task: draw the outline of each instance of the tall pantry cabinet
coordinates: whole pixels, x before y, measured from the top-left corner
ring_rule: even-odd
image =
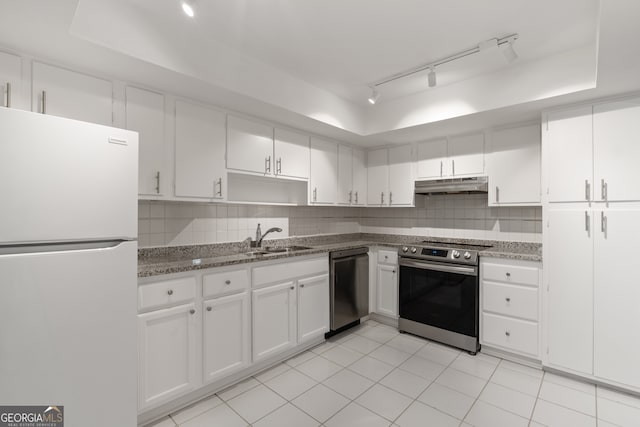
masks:
[[[633,338],[640,323],[640,288],[632,259],[640,229],[640,172],[635,164],[640,156],[640,144],[636,140],[640,134],[640,99],[628,99],[547,113],[543,119],[543,168],[546,181],[543,186],[544,210],[544,246],[547,332],[546,337],[546,362],[549,366],[624,387],[640,389],[640,373],[635,367],[636,360],[640,360],[640,341]]]

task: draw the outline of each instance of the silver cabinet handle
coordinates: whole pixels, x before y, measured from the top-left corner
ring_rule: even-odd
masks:
[[[218,191],[216,191],[216,194],[220,197],[222,197],[222,177],[220,177],[217,181],[215,185],[217,188],[218,186]]]
[[[607,219],[608,218],[604,215],[604,211],[601,211],[601,231],[606,234],[607,224],[606,225]]]
[[[389,199],[389,203],[390,205],[393,204],[392,199],[392,193],[390,190]]]
[[[189,313],[193,315],[194,313],[195,315],[196,310],[194,309],[190,309]]]
[[[281,169],[282,161],[281,157],[279,157],[276,163],[276,174],[281,174]]]
[[[500,187],[496,186],[495,199],[496,203],[500,202],[499,201],[499,188]]]
[[[317,187],[314,187],[313,194],[313,201],[316,202],[317,200]]]
[[[225,285],[230,285],[231,283],[231,281],[229,280],[225,280]]]
[[[167,292],[168,295],[173,295],[174,291],[173,293],[173,290],[169,289]]]
[[[440,177],[444,176],[443,175],[443,162],[441,159],[440,164]]]
[[[586,200],[590,200],[590,185],[588,180],[585,180],[585,198]]]
[[[455,161],[456,160],[452,159],[452,175],[455,175]]]
[[[589,232],[589,218],[588,211],[585,211],[585,231]]]
[[[9,108],[11,107],[11,84],[12,83],[8,82],[6,84],[6,107]]]
[[[348,196],[349,194],[349,198],[348,198],[350,205],[352,202],[353,191],[349,191]]]
[[[271,171],[271,156],[269,156],[265,158],[265,173],[270,173]]]
[[[156,185],[155,189],[157,194],[160,194],[160,171],[157,171],[155,178],[156,180]]]
[[[356,191],[355,194],[355,204],[358,204],[358,191]]]
[[[210,312],[211,310],[212,312],[212,307],[210,306],[209,306],[205,309]]]
[[[608,191],[607,184],[603,178],[601,181],[601,196],[602,200],[607,201],[607,195]]]
[[[384,192],[381,192],[381,204],[384,204]]]
[[[505,334],[508,338],[510,336],[510,332],[509,331],[505,331]]]
[[[41,109],[42,114],[48,114],[46,113],[47,105],[47,94],[45,90],[43,90],[41,95],[42,101],[42,111]]]
[[[505,300],[506,302],[510,302],[511,300],[511,298],[510,297],[506,297]]]

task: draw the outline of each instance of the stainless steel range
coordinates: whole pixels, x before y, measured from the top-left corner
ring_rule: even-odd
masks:
[[[399,331],[407,332],[463,349],[474,355],[480,348],[478,338],[479,304],[478,252],[490,246],[459,244],[432,240],[423,242],[419,245],[405,246],[399,249]]]

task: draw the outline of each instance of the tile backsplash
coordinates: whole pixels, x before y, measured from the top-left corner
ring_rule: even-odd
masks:
[[[488,208],[486,194],[467,195],[437,195],[416,202],[424,207],[396,208],[372,208],[297,206],[276,206],[229,204],[206,204],[200,203],[139,201],[139,247],[169,246],[212,243],[244,240],[248,236],[255,237],[256,228],[259,222],[263,232],[272,227],[282,228],[283,232],[272,234],[273,238],[320,234],[353,233],[357,232],[420,235],[435,237],[453,237],[530,242],[540,243],[542,239],[541,207],[508,207]]]

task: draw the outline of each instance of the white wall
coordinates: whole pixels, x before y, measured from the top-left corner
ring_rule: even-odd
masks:
[[[424,208],[361,208],[339,207],[294,207],[139,201],[139,247],[189,245],[236,241],[255,236],[256,227],[259,222],[263,232],[272,227],[280,227],[284,232],[272,234],[274,238],[306,235],[362,232],[468,238],[496,240],[540,242],[542,229],[541,208],[487,208],[487,195],[449,195],[429,197]]]

